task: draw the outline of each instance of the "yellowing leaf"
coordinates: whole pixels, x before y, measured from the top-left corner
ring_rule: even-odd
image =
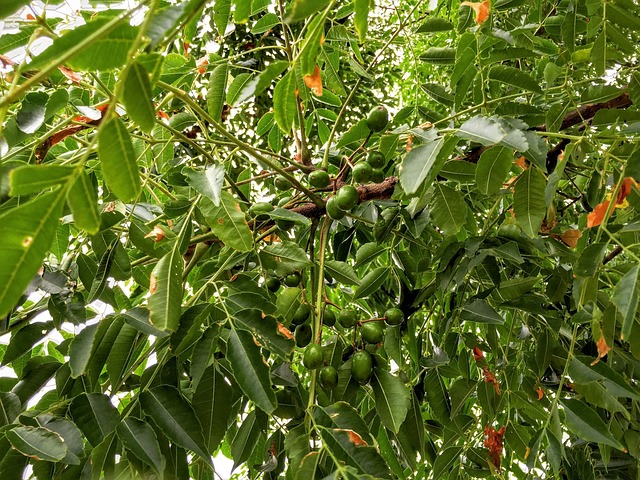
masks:
[[[312,74],[304,77],[305,84],[311,89],[316,96],[322,96],[323,92],[322,80],[321,75],[320,69],[318,65],[316,65]]]
[[[473,9],[476,15],[476,24],[481,25],[488,19],[490,11],[490,0],[486,0],[483,2],[470,2],[466,1],[461,3],[462,6],[467,6]]]

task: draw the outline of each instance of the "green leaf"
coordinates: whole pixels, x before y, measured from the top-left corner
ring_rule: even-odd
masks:
[[[268,213],[269,217],[274,220],[282,220],[291,221],[297,224],[308,226],[311,225],[311,220],[307,217],[296,212],[287,209],[276,207],[275,209]]]
[[[614,288],[611,300],[621,315],[623,319],[620,337],[624,340],[630,337],[632,328],[634,324],[636,311],[638,306],[638,300],[637,281],[640,268],[637,264],[632,266],[630,270],[618,281]]]
[[[273,101],[274,117],[277,124],[285,134],[289,133],[293,124],[297,109],[296,100],[296,80],[294,71],[290,70],[285,76],[280,79],[276,85],[273,96]]]
[[[11,187],[10,188],[10,195],[15,196],[37,193],[47,188],[67,182],[74,173],[75,168],[70,166],[54,165],[24,165],[11,170],[9,175]]]
[[[450,472],[458,470],[456,468],[460,461],[460,457],[464,448],[461,447],[453,446],[445,449],[439,454],[434,463],[433,468],[434,478],[446,478]]]
[[[354,10],[355,12],[353,21],[360,43],[364,43],[366,37],[368,26],[368,19],[370,0],[355,0],[354,5]]]
[[[86,40],[94,34],[98,34],[96,38],[81,49],[66,64],[75,70],[85,70],[89,71],[102,70],[112,70],[125,64],[129,56],[129,51],[138,33],[139,28],[129,25],[127,20],[122,20],[113,28],[106,25],[114,19],[100,18],[86,24],[74,28],[54,40],[52,45],[35,57],[29,65],[29,69],[38,70],[56,61],[59,57]],[[99,34],[100,29],[108,33]]]
[[[471,184],[475,183],[476,164],[462,160],[450,160],[445,163],[439,173],[439,175],[449,180],[452,180],[461,184]]]
[[[129,134],[125,125],[119,117],[115,116],[101,125],[98,136],[98,155],[106,184],[123,202],[134,200],[139,194],[141,190],[141,183],[135,154]]]
[[[444,143],[444,138],[438,138],[438,139],[425,145],[422,145],[414,148],[406,155],[402,161],[399,172],[399,179],[403,189],[408,194],[414,193],[419,189],[438,159],[438,155]]]
[[[464,306],[461,311],[460,318],[463,321],[492,324],[503,324],[505,320],[502,316],[497,313],[494,308],[485,301],[480,299],[477,299]]]
[[[299,271],[312,265],[306,252],[296,243],[287,241],[279,244],[269,245],[262,249],[259,255],[261,260],[268,268],[276,270],[278,274],[283,275],[295,271]]]
[[[601,265],[608,246],[607,243],[592,243],[586,247],[578,259],[574,268],[574,275],[581,277],[589,277],[593,276]]]
[[[217,449],[227,430],[230,416],[232,411],[232,400],[234,396],[231,386],[226,381],[223,375],[219,373],[213,365],[206,368],[193,396],[192,405],[197,416],[201,422],[204,434],[204,439],[209,451],[213,452]]]
[[[26,353],[31,351],[35,345],[51,332],[53,325],[51,322],[34,322],[19,329],[12,333],[10,342],[5,351],[2,360],[2,366],[8,365]]]
[[[454,98],[452,94],[448,92],[444,86],[438,84],[432,83],[427,83],[422,86],[423,90],[434,100],[446,106],[451,106],[454,102]]]
[[[121,99],[127,111],[128,116],[145,132],[150,132],[153,128],[155,124],[155,109],[152,100],[152,89],[148,71],[139,63],[135,61],[124,71],[122,81]]]
[[[91,358],[91,356],[102,337],[97,335],[99,324],[95,324],[87,326],[76,335],[72,340],[69,346],[69,365],[71,374],[71,378],[77,378],[84,374]]]
[[[11,424],[18,416],[21,412],[21,403],[19,398],[14,393],[8,392],[0,392],[0,427]]]
[[[260,438],[261,430],[255,409],[246,416],[236,434],[231,445],[231,451],[234,461],[233,470],[239,465],[247,461],[254,451]]]
[[[138,334],[138,330],[134,327],[124,323],[112,345],[112,347],[106,362],[107,366],[107,373],[112,387],[112,391],[117,391],[121,384],[123,378],[126,373],[127,366],[135,360],[135,351],[137,346]]]
[[[114,431],[120,420],[118,411],[112,404],[108,396],[102,394],[94,393],[85,394],[83,393],[72,400],[69,411],[76,425],[80,428],[91,445],[95,447],[103,441],[105,437]]]
[[[40,267],[43,259],[55,236],[59,218],[62,213],[64,191],[60,189],[40,196],[0,215],[0,278],[0,317],[5,316],[13,307],[25,290]]]
[[[62,437],[58,434],[43,427],[19,426],[6,432],[6,436],[14,448],[23,454],[34,459],[55,462],[62,460],[67,454],[67,448]]]
[[[23,7],[29,4],[31,2],[28,0],[4,0],[0,5],[0,19],[5,18],[13,14]]]
[[[276,14],[269,12],[257,20],[251,29],[251,33],[256,35],[264,33],[272,29],[280,23],[280,19]]]
[[[327,16],[319,13],[308,25],[303,47],[300,54],[300,71],[303,76],[310,75],[314,72],[317,61],[318,54],[320,50],[322,39],[324,35],[324,24]]]
[[[172,442],[197,454],[208,463],[211,463],[211,458],[204,440],[201,425],[191,405],[180,393],[177,388],[167,385],[160,385],[140,394],[140,400],[143,410],[152,418],[154,422]]]
[[[453,24],[449,21],[443,18],[437,17],[429,17],[416,29],[415,33],[432,33],[437,32],[448,31],[453,30]]]
[[[424,381],[424,386],[427,399],[429,405],[436,418],[441,422],[445,424],[451,420],[451,410],[450,399],[440,374],[437,368],[432,368],[427,371]]]
[[[230,19],[231,5],[231,0],[217,0],[213,6],[213,19],[219,35],[223,38],[225,36],[228,24]]]
[[[286,14],[285,21],[288,23],[294,23],[302,20],[327,7],[331,0],[294,0]]]
[[[222,113],[225,101],[225,94],[229,72],[229,67],[227,63],[217,66],[211,73],[209,80],[209,84],[207,92],[207,110],[210,116],[216,121],[221,121]]]
[[[456,51],[454,48],[448,47],[429,47],[420,57],[420,59],[428,63],[436,65],[447,65],[455,63]]]
[[[251,2],[244,0],[233,0],[234,9],[233,12],[234,22],[237,24],[242,24],[247,22],[251,13]]]
[[[362,279],[359,287],[354,296],[354,300],[367,297],[377,291],[386,280],[390,272],[389,267],[377,267],[371,271]]]
[[[151,323],[157,328],[164,331],[176,331],[179,327],[183,294],[182,278],[183,266],[183,261],[179,246],[181,242],[177,241],[171,251],[160,259],[151,273],[150,281],[148,305]]]
[[[195,170],[188,168],[183,169],[183,173],[187,176],[187,183],[199,193],[209,198],[217,208],[220,204],[220,199],[222,187],[224,182],[225,172],[224,166],[220,164],[216,164],[207,167],[203,170]]]
[[[410,405],[410,392],[403,382],[397,377],[382,369],[376,368],[370,382],[374,396],[376,410],[380,416],[380,420],[385,427],[397,434],[407,415]]]
[[[160,474],[164,471],[165,460],[161,453],[156,434],[153,429],[148,423],[133,417],[128,417],[119,424],[116,429],[118,437],[123,446],[130,451],[139,459],[153,468],[156,473]]]
[[[78,175],[67,194],[67,201],[72,212],[74,221],[76,227],[85,231],[90,235],[95,235],[100,230],[100,214],[98,210],[98,199],[97,192],[89,176],[82,170]]]
[[[466,221],[468,208],[466,203],[462,197],[457,191],[436,182],[434,195],[432,201],[430,214],[436,226],[447,235],[454,235],[458,233]]]
[[[264,315],[263,311],[255,308],[241,310],[235,313],[234,317],[237,327],[248,330],[264,348],[281,357],[286,358],[293,352],[295,345],[293,338],[286,334],[283,335],[275,318],[270,315]]]
[[[241,252],[247,252],[251,250],[253,246],[253,241],[251,231],[247,224],[244,213],[240,205],[232,195],[226,191],[222,191],[220,197],[220,204],[216,206],[207,198],[203,198],[199,204],[201,210],[213,232],[227,245]]]
[[[541,93],[542,91],[537,81],[532,76],[525,72],[514,67],[500,65],[496,65],[491,68],[489,72],[489,79],[493,80],[522,89],[538,93]]]
[[[259,347],[255,344],[254,337],[248,331],[232,329],[229,335],[227,356],[232,368],[236,382],[251,401],[255,403],[257,407],[268,413],[273,412],[277,405],[276,397],[271,385],[271,380],[269,374],[270,369],[260,352]]]
[[[327,260],[325,263],[325,271],[342,284],[347,285],[359,285],[360,281],[357,275],[353,269],[348,263],[334,260]]]
[[[461,125],[457,133],[458,137],[485,145],[492,145],[500,142],[506,137],[507,133],[500,125],[499,123],[492,119],[480,116],[477,116],[470,119]]]
[[[514,207],[515,217],[518,223],[529,237],[537,237],[541,225],[546,213],[545,190],[546,184],[546,180],[542,172],[537,168],[532,165],[521,174],[516,183],[514,191]]]
[[[565,415],[568,428],[581,439],[590,442],[595,442],[611,446],[620,450],[624,450],[624,446],[611,434],[610,430],[598,414],[586,404],[579,400],[575,399],[566,399],[560,401],[564,408]]]
[[[477,186],[480,192],[486,195],[493,195],[501,189],[513,163],[513,154],[512,150],[501,146],[496,146],[488,149],[482,153],[478,162],[475,177]]]
[[[249,99],[253,92],[250,95],[245,92],[250,89],[253,90],[252,83],[255,77],[248,73],[244,72],[237,75],[233,80],[227,91],[226,102],[232,106],[236,106]]]

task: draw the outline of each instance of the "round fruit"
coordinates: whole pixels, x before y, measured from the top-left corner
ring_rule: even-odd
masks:
[[[342,309],[337,316],[337,320],[340,325],[344,328],[352,328],[357,323],[358,319],[357,314],[354,310],[348,309]]]
[[[372,170],[371,181],[373,183],[379,183],[383,182],[385,178],[385,174],[384,173],[381,169],[374,169]]]
[[[304,352],[302,362],[305,367],[310,370],[314,370],[321,367],[323,365],[324,359],[323,349],[322,346],[316,343],[310,343],[306,348]]]
[[[384,335],[384,331],[381,322],[367,322],[362,325],[361,330],[361,335],[363,340],[367,343],[372,344],[376,344],[380,343],[383,339]]]
[[[345,215],[345,213],[338,205],[336,196],[331,196],[327,201],[325,207],[326,211],[330,218],[334,220],[338,220],[342,219]]]
[[[297,309],[292,318],[292,324],[297,325],[304,324],[310,319],[311,309],[309,305],[305,303],[301,303]]]
[[[336,316],[333,310],[329,309],[330,308],[325,308],[323,316],[323,325],[328,326],[334,326],[336,322]]]
[[[352,356],[351,375],[354,380],[360,384],[364,384],[368,382],[372,374],[373,366],[373,360],[370,354],[364,350],[359,350]]]
[[[368,155],[366,160],[372,168],[376,169],[380,169],[384,167],[386,163],[386,159],[384,154],[379,151],[371,151]]]
[[[300,283],[301,277],[299,273],[298,272],[294,272],[290,274],[285,276],[284,281],[285,285],[289,287],[297,287]]]
[[[404,319],[404,315],[402,311],[398,308],[391,308],[386,311],[384,315],[386,318],[386,323],[393,326],[398,325],[402,323]]]
[[[278,190],[283,191],[285,191],[291,189],[292,185],[290,181],[282,175],[277,175],[274,180],[274,184]]]
[[[285,196],[280,199],[277,204],[278,207],[283,207],[292,200],[290,196]]]
[[[294,336],[297,347],[302,348],[306,347],[310,343],[312,336],[312,327],[308,324],[298,325],[295,329]]]
[[[285,232],[290,230],[295,226],[295,222],[290,220],[281,219],[277,219],[275,222],[277,227],[282,231]]]
[[[337,387],[338,381],[338,373],[336,369],[332,366],[325,366],[320,370],[319,375],[320,384],[327,390],[332,390]]]
[[[345,211],[351,210],[358,202],[359,198],[358,192],[356,188],[350,185],[346,185],[339,189],[335,196],[337,205],[339,208]]]
[[[281,284],[280,280],[274,277],[269,277],[265,280],[265,284],[268,290],[272,292],[275,292],[280,288]]]
[[[387,125],[389,120],[389,116],[386,107],[382,106],[377,106],[370,111],[366,120],[367,125],[372,132],[379,132],[385,129]]]
[[[372,180],[371,179],[373,175],[373,169],[369,163],[363,162],[364,163],[359,163],[353,167],[352,172],[352,177],[355,182],[361,184],[365,184]]]
[[[327,172],[323,170],[315,170],[308,175],[308,181],[311,186],[317,188],[323,188],[328,186],[330,182],[330,178]]]
[[[268,213],[272,211],[275,208],[270,203],[262,202],[258,202],[254,204],[249,208],[249,213],[254,216],[256,220],[261,221],[265,221],[269,219]]]

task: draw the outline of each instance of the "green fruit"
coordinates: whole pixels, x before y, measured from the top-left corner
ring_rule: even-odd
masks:
[[[372,180],[371,179],[373,175],[373,170],[369,163],[363,162],[364,163],[359,163],[353,167],[352,172],[352,177],[355,182],[361,184],[365,184]]]
[[[323,316],[323,325],[328,326],[334,326],[336,322],[336,316],[333,310],[329,309],[330,308],[325,308]]]
[[[381,169],[374,169],[372,170],[371,181],[373,183],[379,183],[383,182],[385,178],[385,174],[384,173]]]
[[[290,230],[295,226],[295,222],[290,220],[281,219],[277,219],[275,222],[277,227],[282,231],[285,232]]]
[[[265,280],[265,284],[268,290],[272,292],[275,292],[280,288],[281,284],[280,280],[274,277],[269,277]]]
[[[384,335],[384,330],[381,322],[367,322],[362,325],[361,330],[361,335],[363,340],[367,343],[372,344],[376,344],[380,343],[383,339]]]
[[[254,216],[258,216],[260,214],[267,213],[271,212],[274,208],[270,203],[264,202],[257,202],[252,205],[249,209],[250,214]]]
[[[295,287],[299,286],[301,278],[300,274],[298,272],[294,272],[290,274],[285,276],[284,281],[285,285],[289,287]]]
[[[357,323],[358,319],[357,313],[353,310],[349,309],[343,309],[338,313],[337,318],[338,323],[344,328],[352,328]]]
[[[327,390],[332,390],[337,387],[338,381],[338,373],[336,369],[332,366],[326,366],[321,369],[319,373],[319,377],[320,383],[323,388]]]
[[[338,205],[336,196],[331,196],[327,201],[325,207],[326,211],[330,218],[334,220],[338,220],[342,219],[345,215],[345,213]]]
[[[346,185],[339,189],[335,196],[337,205],[341,210],[347,211],[351,210],[359,201],[359,196],[358,192],[356,188],[350,185]]]
[[[305,367],[310,370],[314,370],[321,367],[323,365],[324,359],[323,349],[322,346],[316,343],[310,343],[306,348],[304,352],[302,362]]]
[[[330,182],[330,178],[327,172],[323,170],[315,170],[308,175],[308,182],[312,187],[319,188],[324,188],[328,186]]]
[[[389,120],[389,116],[386,107],[382,106],[377,106],[372,109],[369,113],[366,120],[367,125],[372,132],[379,132],[385,129],[387,125]]]
[[[302,348],[306,347],[310,343],[312,336],[312,327],[308,324],[298,325],[295,329],[294,336],[297,347]]]
[[[281,191],[285,191],[290,189],[292,188],[292,184],[291,183],[288,179],[281,175],[277,175],[274,180],[274,184],[277,189]]]
[[[386,163],[386,159],[384,154],[379,151],[371,151],[368,155],[366,161],[372,168],[376,169],[380,169],[384,167]]]
[[[364,350],[359,350],[352,356],[351,375],[354,380],[360,384],[364,384],[368,382],[372,374],[373,368],[373,360],[370,354]]]
[[[292,200],[290,196],[285,196],[280,199],[277,204],[278,207],[283,207]]]
[[[402,311],[398,308],[391,308],[386,311],[384,315],[386,318],[386,323],[393,326],[398,325],[402,323],[404,319],[404,315]]]
[[[305,303],[301,303],[297,309],[292,318],[292,324],[297,325],[304,324],[310,319],[311,309],[309,305]]]

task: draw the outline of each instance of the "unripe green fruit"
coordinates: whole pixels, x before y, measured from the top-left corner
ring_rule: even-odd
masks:
[[[330,178],[327,172],[323,170],[315,170],[308,175],[308,181],[311,186],[317,188],[324,188],[328,186],[330,182]]]
[[[361,334],[362,338],[366,343],[373,344],[378,344],[383,340],[384,336],[384,330],[381,322],[367,322],[362,325],[361,330]]]
[[[378,151],[371,151],[368,155],[366,160],[369,165],[375,169],[380,169],[384,167],[386,163],[386,157],[382,152]]]
[[[330,308],[325,308],[323,316],[323,325],[328,326],[334,326],[336,322],[336,316],[333,310],[329,309]]]
[[[321,369],[319,373],[319,377],[320,383],[323,388],[327,390],[332,390],[337,387],[338,381],[338,373],[336,369],[332,366],[326,366]]]
[[[356,188],[350,185],[346,185],[339,189],[335,196],[337,205],[341,210],[347,211],[351,210],[358,202],[359,198],[358,192]]]
[[[368,163],[364,162],[363,163],[359,163],[353,167],[352,172],[352,177],[355,182],[360,184],[364,184],[368,183],[373,175],[373,169]]]
[[[312,336],[312,327],[308,324],[298,325],[295,329],[294,336],[297,347],[302,348],[306,347],[310,343]]]
[[[402,323],[404,319],[404,315],[402,311],[398,308],[393,307],[387,310],[384,315],[386,318],[386,323],[393,326],[398,325]]]
[[[262,202],[258,202],[254,204],[249,208],[249,213],[254,216],[257,221],[265,221],[269,219],[268,213],[272,211],[275,208],[270,203]]]
[[[373,368],[373,360],[370,354],[364,350],[360,350],[354,354],[352,358],[351,371],[351,375],[354,380],[360,384],[364,384],[368,382],[372,374]]]
[[[352,328],[357,322],[358,318],[357,314],[354,310],[348,309],[342,309],[337,316],[337,320],[340,325],[344,328]]]
[[[385,174],[384,173],[381,169],[374,169],[372,170],[371,181],[373,183],[379,183],[383,182],[385,178]]]
[[[385,129],[387,125],[389,120],[389,116],[386,107],[382,106],[377,106],[372,109],[367,116],[366,123],[369,128],[372,132],[379,132]]]
[[[345,212],[338,206],[336,196],[331,196],[327,201],[325,206],[327,214],[331,219],[336,220],[340,220],[345,216]]]
[[[322,346],[316,343],[312,343],[307,346],[303,355],[302,363],[307,369],[312,370],[319,368],[323,365],[324,359],[323,349]]]
[[[300,283],[301,277],[299,273],[298,272],[294,272],[285,276],[284,281],[285,285],[289,287],[297,287]]]
[[[283,207],[292,200],[290,196],[285,196],[280,199],[277,204],[278,207]]]
[[[274,277],[269,277],[265,280],[265,284],[268,290],[272,292],[275,292],[280,288],[281,284],[280,280]]]
[[[281,191],[285,191],[291,189],[292,185],[290,181],[288,179],[281,175],[277,175],[274,180],[274,184],[277,189]]]
[[[298,307],[292,318],[292,324],[297,325],[304,324],[309,320],[311,311],[310,306],[305,303],[301,303]]]

